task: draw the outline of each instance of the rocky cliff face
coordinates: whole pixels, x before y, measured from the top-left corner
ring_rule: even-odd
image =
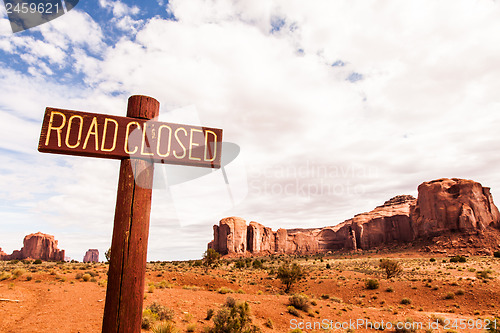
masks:
[[[24,239],[23,243],[24,245],[22,249],[13,251],[13,253],[2,258],[3,260],[22,259],[37,259],[57,261],[64,261],[65,251],[57,248],[58,241],[52,235],[44,234],[39,232],[33,234],[27,235]]]
[[[416,205],[412,206],[411,213],[411,218],[414,224],[415,237],[435,236],[447,231],[454,231],[469,232],[482,231],[490,226],[499,228],[500,215],[498,210],[494,203],[489,189],[474,181],[454,178],[452,179],[441,179],[422,183],[418,188],[419,193]]]
[[[99,262],[99,253],[98,249],[89,249],[86,253],[83,259],[83,261],[84,263],[89,262]]]
[[[407,243],[419,238],[430,237],[452,231],[458,231],[466,233],[474,233],[492,227],[500,229],[500,213],[494,204],[489,189],[474,181],[459,179],[440,179],[421,184],[418,188],[418,199],[407,195],[396,196],[370,212],[360,214],[335,226],[313,229],[279,229],[275,232],[259,223],[253,221],[247,226],[245,220],[237,217],[232,217],[221,220],[218,226],[214,225],[214,239],[208,246],[224,255],[239,254],[275,253],[282,254],[308,254],[338,250],[365,250],[394,242]]]

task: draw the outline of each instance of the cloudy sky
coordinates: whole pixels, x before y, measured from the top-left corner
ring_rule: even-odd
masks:
[[[274,228],[315,227],[337,224],[359,212],[368,211],[399,193],[417,195],[416,188],[423,181],[446,177],[469,178],[491,187],[494,198],[500,201],[500,180],[498,172],[500,137],[500,7],[499,1],[347,1],[247,1],[213,0],[134,1],[90,0],[81,2],[71,11],[47,24],[13,35],[3,6],[0,12],[0,245],[7,254],[21,247],[24,235],[39,231],[54,235],[70,257],[81,261],[87,248],[98,248],[102,254],[110,245],[120,161],[38,153],[37,146],[45,106],[125,116],[128,96],[139,94],[152,96],[160,102],[160,120],[223,128],[226,183],[221,170],[201,175],[189,167],[174,169],[156,164],[148,260],[175,260],[200,258],[212,236],[212,225],[228,215],[253,220]]]

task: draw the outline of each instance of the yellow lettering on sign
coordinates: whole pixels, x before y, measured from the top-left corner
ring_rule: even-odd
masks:
[[[179,137],[178,136],[178,132],[182,130],[187,138],[187,131],[183,127],[179,127],[175,132],[175,137],[177,141],[182,148],[183,149],[183,153],[182,155],[178,155],[176,151],[174,149],[173,154],[176,158],[181,159],[185,157],[186,153],[186,148],[182,143]]]
[[[151,152],[149,153],[144,151],[146,139],[147,123],[148,122],[144,123],[141,147],[141,155],[148,156],[150,156],[155,155]],[[149,145],[148,148],[150,148]]]
[[[83,149],[86,149],[90,136],[92,135],[94,136],[95,146],[95,150],[97,151],[99,150],[98,135],[98,127],[97,118],[95,117],[93,117],[93,119],[86,136],[86,138],[84,142]]]
[[[116,147],[117,136],[118,130],[118,123],[116,120],[109,118],[105,118],[104,128],[103,130],[101,146],[101,150],[104,151],[109,152],[113,151]],[[111,148],[105,148],[105,142],[107,133],[108,123],[109,122],[111,122],[115,124],[114,129],[113,144]]]
[[[133,151],[129,151],[128,147],[128,143],[130,132],[130,127],[135,124],[140,130],[140,125],[138,122],[134,121],[133,121],[129,123],[128,122],[126,129],[125,138],[124,149],[127,154],[134,154],[137,152],[138,148],[138,146],[137,145]]]
[[[55,111],[52,111],[51,114],[49,123],[47,131],[47,135],[45,145],[47,146],[49,143],[51,130],[56,130],[57,134],[58,142],[58,147],[61,147],[61,132],[66,122],[66,117],[63,113]],[[62,120],[62,124],[58,127],[54,127],[53,124],[53,118],[55,114],[62,116],[63,122]]]
[[[211,162],[215,160],[217,152],[217,136],[215,132],[208,130],[206,130],[205,133],[205,147],[204,160],[207,161]],[[208,159],[207,155],[208,147],[209,149],[209,145],[208,134],[210,133],[213,135],[214,139],[214,151],[211,159]]]
[[[161,157],[165,157],[169,156],[171,147],[171,144],[172,130],[168,125],[162,124],[158,129],[158,134],[157,151],[157,155]],[[160,153],[160,149],[162,130],[163,128],[167,128],[169,132],[168,137],[168,148],[166,153],[164,154]]]
[[[68,123],[68,127],[67,129],[65,142],[67,147],[72,149],[76,148],[80,145],[82,133],[83,125],[83,117],[78,115],[74,115],[69,118]],[[79,127],[77,140],[76,144],[72,145],[69,143],[69,139],[71,130],[72,123],[74,119],[79,119]]]
[[[193,143],[193,132],[196,132],[203,133],[202,130],[191,128],[190,135],[189,153],[189,159],[192,160],[196,160],[200,161],[202,159],[200,158],[192,157],[192,154],[193,146],[199,146],[199,144],[197,144]]]

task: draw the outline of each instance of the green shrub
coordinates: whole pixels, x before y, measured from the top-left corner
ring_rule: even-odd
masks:
[[[493,254],[495,258],[500,258],[500,251],[495,251]]]
[[[252,266],[255,269],[263,269],[264,266],[263,265],[262,261],[258,259],[257,259],[253,261]]]
[[[436,259],[434,258],[430,258],[430,262],[436,262]]]
[[[235,262],[234,267],[240,269],[242,269],[246,267],[245,261],[241,260],[239,260]]]
[[[40,265],[38,264],[42,264],[42,260],[41,259],[38,259],[34,260],[33,264]]]
[[[305,277],[305,271],[296,263],[290,264],[289,262],[285,262],[278,268],[277,277],[285,286],[285,291],[287,294],[290,290],[293,284]]]
[[[456,255],[458,256],[455,256],[451,258],[450,259],[450,263],[456,263],[458,262],[463,263],[467,261],[466,257],[461,255]]]
[[[210,248],[204,253],[203,258],[203,265],[207,267],[208,268],[212,268],[217,266],[219,262],[220,257],[220,253],[219,253],[213,249]]]
[[[492,271],[489,269],[485,269],[487,270],[479,271],[476,273],[477,277],[484,280],[488,279],[492,279],[491,275]]]
[[[411,304],[411,299],[407,298],[404,298],[401,300],[401,304],[406,304],[404,305]]]
[[[217,312],[213,319],[214,327],[208,329],[208,333],[253,333],[260,332],[259,328],[251,324],[250,312],[250,308],[247,302],[239,302],[230,307],[225,306]]]
[[[306,312],[308,311],[310,306],[308,297],[306,295],[302,294],[295,294],[289,297],[289,305],[293,306],[295,308]]]
[[[6,280],[12,277],[12,275],[10,273],[6,272],[2,272],[0,275],[0,281]]]
[[[388,287],[386,290],[386,292],[394,292],[394,288],[392,287]]]
[[[367,279],[365,283],[367,289],[374,290],[379,288],[379,281],[376,279]]]
[[[91,275],[89,274],[84,274],[82,277],[83,281],[87,282],[91,279]]]
[[[328,262],[326,265],[326,269],[331,269],[331,266]]]

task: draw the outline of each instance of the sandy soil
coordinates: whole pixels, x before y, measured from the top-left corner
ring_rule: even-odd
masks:
[[[444,332],[443,325],[449,324],[447,328],[459,332],[485,332],[484,328],[477,329],[460,329],[461,322],[477,327],[488,318],[500,317],[500,282],[499,278],[500,260],[492,257],[469,257],[465,263],[450,263],[448,257],[423,257],[420,253],[372,254],[323,257],[294,258],[307,272],[307,278],[293,286],[291,293],[304,293],[312,304],[309,312],[299,311],[300,318],[288,313],[289,295],[284,294],[282,283],[268,271],[280,265],[285,258],[266,258],[265,269],[237,268],[230,262],[208,271],[201,267],[192,267],[189,262],[173,263],[149,263],[147,269],[144,309],[155,301],[173,310],[175,326],[183,333],[189,328],[198,333],[213,325],[212,320],[205,320],[208,309],[220,310],[228,296],[250,303],[252,322],[265,332],[289,332],[302,323],[303,332],[348,332],[350,322],[354,332],[377,332],[373,329],[366,329],[366,325],[397,324],[411,319],[418,332],[427,332],[430,322],[439,322],[439,328],[428,332]],[[31,332],[91,333],[100,332],[105,298],[107,264],[68,264],[44,263],[40,265],[4,262],[0,265],[0,298],[12,301],[0,301],[0,332],[10,333]],[[405,272],[389,281],[378,267],[379,259],[391,257],[401,262]],[[370,290],[365,286],[366,279],[378,279],[379,289]],[[87,283],[79,276],[88,273],[94,275]],[[478,272],[488,270],[488,278],[478,277]],[[233,293],[221,294],[222,286],[231,289]],[[409,299],[410,304],[402,304],[403,297]],[[316,325],[316,329],[307,329],[306,325]],[[320,325],[328,325],[330,329],[322,330]],[[335,325],[344,324],[344,328],[336,329]],[[273,328],[266,326],[271,320]],[[394,328],[384,332],[395,332]],[[356,323],[364,324],[357,328]]]

